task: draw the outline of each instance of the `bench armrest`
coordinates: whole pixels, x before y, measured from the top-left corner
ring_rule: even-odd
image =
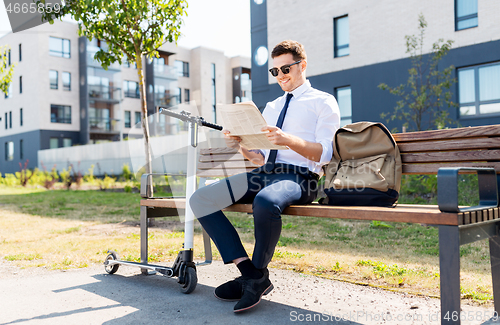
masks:
[[[498,205],[498,193],[496,172],[494,168],[452,167],[440,167],[437,176],[438,186],[438,205],[441,212],[452,212],[454,213],[478,210],[497,207]],[[459,208],[458,203],[458,177],[459,171],[476,171],[478,176],[479,198],[480,200],[479,205],[471,207]]]

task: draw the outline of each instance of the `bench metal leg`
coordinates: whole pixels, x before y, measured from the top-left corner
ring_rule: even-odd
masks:
[[[441,324],[460,324],[460,238],[458,226],[439,226],[439,249],[440,271],[440,283],[441,305]]]
[[[491,264],[492,280],[493,288],[494,308],[497,313],[500,313],[500,236],[489,237],[490,254]]]
[[[148,263],[148,225],[147,210],[148,210],[146,206],[141,206],[140,209],[140,230],[141,252],[141,263],[146,264]],[[145,269],[141,269],[141,273],[147,275],[149,270]]]

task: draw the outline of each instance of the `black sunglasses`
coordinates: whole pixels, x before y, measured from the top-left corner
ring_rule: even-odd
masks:
[[[288,74],[290,71],[290,67],[301,62],[303,60],[300,60],[293,63],[281,66],[279,69],[284,73],[282,74]],[[269,69],[269,71],[273,77],[277,77],[279,73],[279,72],[278,68],[274,67],[274,68]]]

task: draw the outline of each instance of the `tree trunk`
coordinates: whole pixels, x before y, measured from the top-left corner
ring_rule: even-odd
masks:
[[[140,97],[141,101],[142,123],[142,127],[144,136],[145,152],[146,163],[145,168],[145,173],[152,173],[151,152],[149,142],[149,130],[147,109],[146,88],[144,75],[143,70],[143,57],[140,53],[136,55],[136,59],[137,69],[139,80]]]

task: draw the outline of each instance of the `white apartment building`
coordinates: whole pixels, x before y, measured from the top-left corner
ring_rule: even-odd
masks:
[[[17,33],[9,33],[0,39],[0,45],[10,45],[9,64],[15,64],[14,76],[8,95],[0,95],[0,173],[12,173],[20,170],[19,164],[29,160],[28,168],[39,167],[38,151],[42,150],[122,140],[127,137],[139,137],[142,133],[133,126],[141,121],[138,75],[134,63],[114,64],[105,71],[93,57],[94,53],[107,44],[98,40],[89,41],[84,37],[79,37],[77,24],[56,21],[53,25],[45,24]],[[160,58],[144,61],[148,110],[148,116],[157,112],[157,106],[172,107],[188,103],[195,104],[199,113],[209,122],[216,122],[216,105],[251,100],[250,59],[241,57],[227,58],[222,51],[199,47],[194,49],[180,48],[173,44],[167,44],[159,49]],[[151,131],[156,135],[176,134],[183,131],[179,122],[162,117]]]

